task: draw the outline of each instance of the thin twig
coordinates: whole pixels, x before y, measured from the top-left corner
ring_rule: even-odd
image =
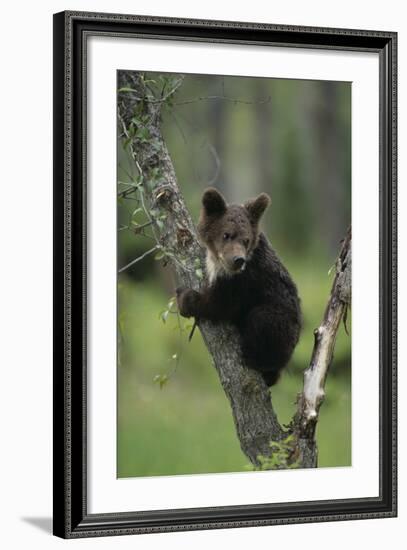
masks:
[[[181,77],[175,84],[173,88],[163,96],[159,99],[155,98],[156,97],[151,98],[147,96],[142,97],[133,95],[132,99],[136,101],[143,101],[147,103],[156,104],[164,103],[170,96],[174,94],[177,89],[179,88],[183,81],[184,77]],[[123,93],[138,94],[137,90],[135,90],[125,87],[127,88],[118,89],[119,93]]]
[[[118,198],[125,198],[132,193],[138,190],[139,185],[131,185],[131,186],[124,190],[118,193]]]
[[[130,180],[131,180],[135,179],[133,177],[127,169],[121,164],[119,165],[119,169],[123,170],[126,174]],[[129,184],[129,182],[126,183]]]
[[[136,234],[137,234],[141,233],[144,228],[149,226],[152,224],[151,220],[140,225],[136,225],[132,226],[130,224],[128,225],[123,225],[120,227],[119,227],[118,231],[128,230],[133,232]]]
[[[135,233],[137,234],[141,232],[141,230],[145,228],[146,227],[151,226],[153,223],[153,221],[148,221],[144,223],[143,224],[134,226],[128,228],[131,230]]]
[[[185,145],[188,143],[185,134],[176,117],[172,109],[168,109],[168,111],[176,126],[182,138]]]
[[[188,100],[180,101],[173,104],[179,106],[189,104],[200,101],[211,100],[216,100],[218,99],[228,101],[235,103],[250,104],[262,104],[269,103],[271,99],[270,96],[264,99],[256,100],[255,101],[243,100],[236,98],[226,96],[214,95],[209,96],[202,96]]]
[[[215,183],[218,178],[220,171],[221,163],[219,157],[215,148],[212,144],[208,143],[208,148],[212,155],[215,162],[215,172],[213,176],[209,181],[207,185],[211,186]]]
[[[119,273],[121,273],[130,267],[143,259],[148,255],[160,248],[157,244],[156,246],[151,249],[147,251],[139,257],[132,261],[128,264],[120,269],[119,268]]]

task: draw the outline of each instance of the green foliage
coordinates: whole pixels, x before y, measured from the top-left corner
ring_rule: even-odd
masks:
[[[180,318],[176,307],[175,306],[176,302],[176,298],[172,297],[168,302],[167,307],[159,313],[159,318],[164,322],[162,323],[166,323],[169,314],[174,314],[178,316],[179,317],[178,319],[179,323],[182,323],[182,319]]]
[[[296,456],[295,439],[294,435],[291,433],[285,438],[278,441],[271,441],[269,445],[271,452],[270,456],[259,455],[258,458],[259,465],[253,469],[258,470],[292,469],[300,467],[300,461],[298,456]]]
[[[169,376],[166,374],[158,374],[153,377],[153,382],[158,383],[160,388],[161,389],[162,389],[169,379]]]

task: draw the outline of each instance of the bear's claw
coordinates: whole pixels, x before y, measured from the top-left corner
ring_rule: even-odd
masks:
[[[191,289],[180,287],[176,289],[176,293],[179,312],[183,317],[193,317],[197,315],[198,311],[200,297],[199,293]]]

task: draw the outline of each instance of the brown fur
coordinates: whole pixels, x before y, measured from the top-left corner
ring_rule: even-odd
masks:
[[[203,206],[198,225],[199,236],[207,249],[207,286],[201,293],[188,289],[177,289],[178,308],[182,316],[219,322],[225,321],[235,324],[240,334],[243,353],[250,367],[260,371],[268,385],[275,384],[282,368],[287,364],[298,341],[301,324],[300,304],[295,284],[263,234],[259,232],[259,220],[270,203],[270,198],[264,193],[242,205],[227,205],[222,195],[213,187],[205,191],[202,201]]]

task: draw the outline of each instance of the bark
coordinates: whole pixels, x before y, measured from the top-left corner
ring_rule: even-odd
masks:
[[[349,228],[336,263],[336,273],[330,296],[321,325],[314,332],[314,346],[309,367],[305,370],[303,390],[298,399],[298,406],[296,415],[293,422],[297,442],[302,462],[309,467],[317,467],[317,448],[315,440],[315,431],[321,405],[325,396],[325,383],[329,367],[332,361],[336,337],[341,321],[346,315],[351,302],[351,229]]]
[[[214,325],[206,320],[198,325],[207,348],[212,358],[224,391],[229,400],[241,449],[255,467],[261,466],[261,457],[270,457],[274,451],[270,442],[283,441],[290,434],[294,434],[294,442],[287,463],[295,460],[297,465],[304,467],[316,466],[315,426],[321,401],[319,393],[314,397],[314,389],[323,390],[329,359],[332,355],[336,332],[347,301],[341,297],[341,282],[350,268],[350,263],[342,266],[335,279],[333,291],[321,329],[321,336],[316,339],[312,362],[305,375],[304,391],[299,401],[297,414],[288,430],[284,429],[279,423],[273,408],[271,395],[260,374],[248,368],[243,360],[237,331],[230,324]],[[153,216],[152,221],[157,242],[162,247],[175,269],[179,285],[199,290],[203,279],[197,275],[197,264],[204,270],[204,251],[198,241],[195,228],[178,185],[171,159],[161,132],[160,123],[161,108],[177,89],[177,82],[173,83],[173,90],[163,91],[160,97],[154,96],[139,73],[120,71],[118,100],[119,118],[119,130],[130,143],[130,152],[139,170],[148,208],[161,213],[165,221],[160,225]],[[143,126],[147,131],[148,139],[140,139],[139,134],[134,128],[134,113],[137,117],[136,130]],[[132,133],[127,132],[133,122]]]

